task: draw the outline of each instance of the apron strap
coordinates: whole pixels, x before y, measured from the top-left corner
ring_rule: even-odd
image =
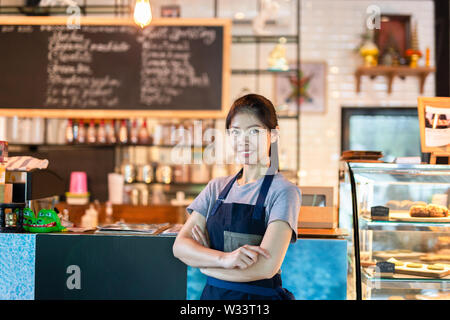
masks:
[[[213,216],[217,211],[225,199],[229,192],[232,186],[237,179],[237,178],[241,176],[243,171],[243,168],[241,168],[241,170],[234,176],[220,193],[217,200],[216,200],[214,205],[211,211],[210,216]]]
[[[252,218],[255,219],[263,219],[262,215],[264,210],[264,203],[270,187],[274,177],[274,175],[266,175],[264,178],[259,194],[257,200],[256,204],[254,209]]]
[[[269,297],[276,296],[280,296],[280,291],[281,287],[277,288],[271,288],[254,285],[238,282],[232,282],[218,279],[213,277],[207,276],[207,283],[208,285],[228,290],[231,290],[243,292],[249,294],[264,296]]]
[[[255,219],[262,219],[262,214],[265,200],[274,177],[274,175],[265,175],[256,203],[252,218]],[[241,169],[220,193],[218,198],[215,203],[211,211],[210,216],[213,216],[217,211],[225,199],[231,189],[232,186],[237,179],[237,178],[241,176],[243,171],[243,167]]]

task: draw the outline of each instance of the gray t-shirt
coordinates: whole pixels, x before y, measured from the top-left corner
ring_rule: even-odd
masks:
[[[292,233],[291,243],[295,242],[297,238],[297,230],[298,216],[301,204],[301,194],[300,190],[296,185],[285,179],[283,175],[278,172],[274,177],[266,198],[264,205],[266,209],[266,216],[265,218],[266,226],[273,221],[279,220],[286,221],[290,226],[293,232]],[[235,176],[220,177],[211,180],[202,191],[187,208],[187,212],[190,214],[195,210],[207,218],[215,203],[220,193],[227,184]],[[253,182],[241,186],[235,181],[224,202],[225,203],[237,203],[255,205],[264,177]]]

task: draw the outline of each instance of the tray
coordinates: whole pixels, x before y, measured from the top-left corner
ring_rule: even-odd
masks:
[[[419,258],[427,254],[423,252],[411,252],[391,251],[376,251],[374,252],[373,253],[373,257],[376,258],[383,260],[387,260],[391,258],[400,259],[421,259]]]
[[[389,221],[395,221],[416,222],[426,222],[435,223],[450,222],[450,217],[412,217],[410,216],[409,211],[403,210],[390,210],[389,215]]]
[[[395,266],[395,273],[405,274],[418,276],[429,277],[438,278],[442,278],[450,274],[450,267],[449,269],[447,265],[444,270],[431,270],[427,269],[428,264],[422,264],[422,268],[412,268],[404,266]]]

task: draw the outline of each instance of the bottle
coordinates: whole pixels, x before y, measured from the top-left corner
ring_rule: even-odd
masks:
[[[22,131],[20,136],[21,138],[21,143],[26,144],[30,144],[31,142],[31,118],[22,118],[21,121],[21,131]]]
[[[135,118],[132,123],[132,126],[130,132],[130,143],[133,144],[137,144],[138,140],[138,135],[137,122]]]
[[[161,183],[168,184],[172,183],[172,167],[166,164],[162,163],[160,163],[157,168],[156,171],[156,176],[157,182]]]
[[[153,144],[155,145],[159,145],[163,144],[163,124],[159,123],[157,123],[154,128],[153,137]]]
[[[127,120],[123,119],[120,126],[119,131],[119,142],[123,144],[126,144],[128,141],[128,135],[127,130],[126,121]]]
[[[163,124],[162,135],[162,144],[167,146],[171,145],[171,130],[172,124],[169,122],[167,122]]]
[[[90,228],[88,229],[96,228],[98,224],[98,213],[96,209],[94,208],[93,204],[90,204],[89,209],[86,210],[84,215],[82,217],[81,222],[81,226],[84,228]]]
[[[144,119],[143,123],[139,130],[138,136],[138,140],[139,144],[149,144],[150,141],[149,136],[146,119]]]
[[[73,227],[74,225],[74,223],[70,221],[69,213],[68,209],[64,209],[62,214],[60,218],[61,220],[61,225],[65,227]]]
[[[107,143],[114,144],[116,143],[117,139],[116,140],[115,125],[115,120],[112,120],[110,124],[109,121],[106,125],[105,129],[106,133],[106,137]]]
[[[172,145],[173,146],[177,144],[175,136],[176,129],[178,129],[180,124],[172,122],[168,127],[168,145]]]
[[[7,117],[0,117],[0,141],[8,140],[7,139]]]
[[[96,142],[96,132],[94,120],[91,120],[89,126],[87,130],[87,142],[92,144]]]
[[[140,205],[144,206],[148,206],[149,202],[149,193],[148,189],[144,188],[140,190],[140,197],[139,201]]]
[[[35,144],[43,144],[44,142],[44,125],[45,127],[44,119],[39,117],[35,117],[31,119],[31,130],[30,143]]]
[[[113,224],[113,211],[112,204],[109,200],[107,203],[106,201],[105,218],[105,224]]]
[[[166,196],[164,193],[163,188],[163,186],[159,185],[155,185],[152,189],[151,204],[155,205],[159,205],[167,203]]]
[[[73,128],[73,142],[76,143],[74,142],[78,141],[79,125],[76,121],[74,121],[72,122]]]
[[[86,142],[86,130],[84,125],[84,121],[82,118],[79,122],[78,128],[78,132],[77,141],[78,143],[82,144]]]
[[[5,139],[9,141],[9,143],[18,143],[19,125],[19,118],[16,116],[14,116],[7,119],[7,139]]]
[[[102,119],[99,126],[97,133],[97,142],[102,144],[106,143],[106,133],[104,120]]]
[[[66,143],[71,144],[74,142],[74,137],[73,124],[71,119],[68,119],[67,122],[67,124],[65,132],[65,139]]]
[[[53,119],[54,123],[50,125],[54,128],[50,128],[51,131],[49,133],[49,128],[48,124],[50,119],[47,119],[47,126],[46,128],[47,140],[43,140],[47,143],[50,144],[54,144],[63,145],[67,143],[66,140],[67,119]],[[74,137],[72,137],[72,142],[73,144]],[[72,124],[72,131],[73,129],[73,122]],[[44,126],[45,128],[45,123]],[[72,133],[73,135],[73,130]]]
[[[137,188],[133,188],[131,191],[131,205],[136,206],[139,204],[139,190]]]
[[[68,221],[69,221],[69,213],[68,209],[64,209],[63,211],[63,215],[62,216],[63,220]]]

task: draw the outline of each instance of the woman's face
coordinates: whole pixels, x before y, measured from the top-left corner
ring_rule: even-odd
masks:
[[[238,163],[243,164],[259,164],[266,165],[270,159],[268,157],[270,145],[271,133],[257,117],[248,112],[242,112],[235,115],[232,120],[228,132],[231,144]]]

